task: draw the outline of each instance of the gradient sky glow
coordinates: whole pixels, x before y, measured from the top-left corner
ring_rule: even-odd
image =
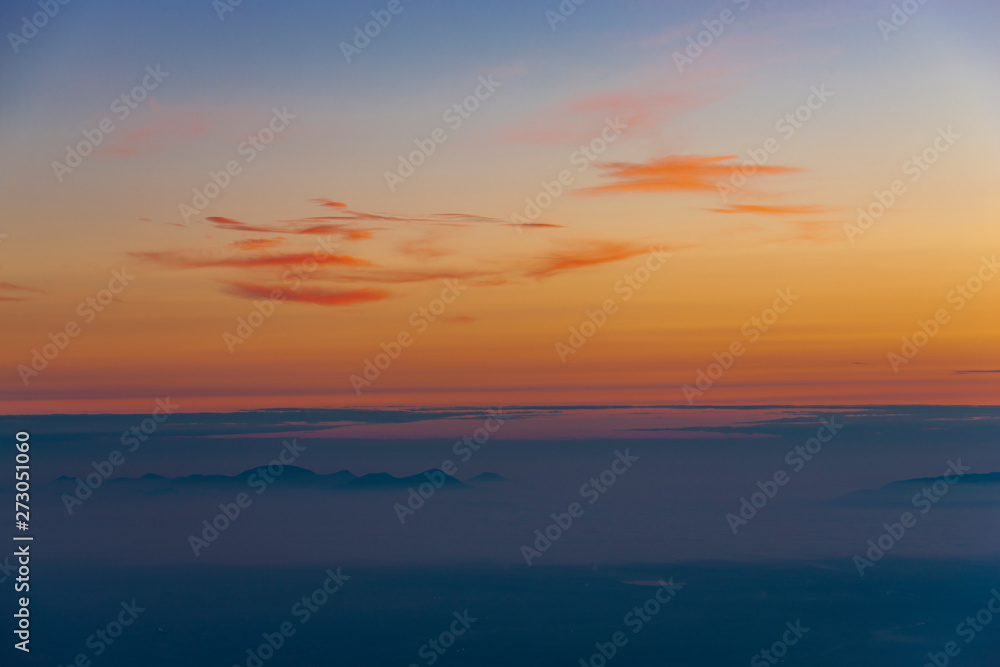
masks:
[[[171,395],[189,410],[306,406],[493,404],[686,404],[683,388],[736,340],[748,348],[698,404],[832,404],[925,403],[997,404],[1000,361],[997,336],[1000,277],[959,308],[947,297],[1000,251],[995,160],[1000,153],[999,14],[994,2],[931,0],[886,40],[876,22],[890,19],[892,2],[716,2],[707,3],[587,2],[553,30],[545,14],[559,3],[402,0],[403,10],[348,64],[340,48],[383,2],[279,3],[246,0],[221,20],[209,0],[165,3],[70,2],[15,53],[7,37],[0,52],[0,195],[0,299],[4,336],[0,392],[10,413],[141,410],[155,397]],[[223,338],[274,287],[287,297],[260,328],[230,353]],[[910,362],[894,371],[886,357],[941,308],[951,319]],[[186,225],[179,208],[232,159],[242,167],[229,186]],[[116,128],[60,183],[51,165],[108,116]],[[620,309],[564,364],[555,348],[608,298]],[[358,396],[349,380],[403,331],[415,341]],[[390,191],[384,175],[440,127],[448,137],[406,181]],[[716,187],[772,137],[779,148],[746,185],[723,202]],[[681,73],[672,55],[728,8],[736,19]],[[531,227],[517,228],[511,218],[566,168],[574,178]],[[82,331],[26,385],[18,369],[71,321]],[[898,178],[907,188],[885,215],[852,241],[844,230]],[[136,278],[90,323],[76,309],[123,267]],[[419,332],[410,315],[439,296],[449,275],[467,288],[436,322]],[[788,288],[800,299],[754,343],[740,329]],[[661,246],[673,255],[628,302],[614,287]],[[122,121],[110,107],[142,80],[149,65],[170,74]],[[328,237],[337,241],[336,253],[295,289],[281,278]],[[237,146],[267,125],[277,107],[295,116],[249,164]],[[615,119],[628,124],[623,134],[583,171],[573,155]],[[442,114],[475,91],[482,76],[501,86],[455,129]],[[958,137],[918,179],[904,166],[950,128]],[[815,88],[833,93],[790,137],[775,125],[807,101]],[[19,0],[0,9],[2,32],[17,31],[37,5]]]

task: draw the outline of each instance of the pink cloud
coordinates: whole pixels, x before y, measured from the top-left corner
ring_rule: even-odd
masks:
[[[626,127],[624,134],[634,134],[656,130],[669,121],[704,105],[707,100],[701,96],[689,93],[664,93],[612,92],[560,103],[542,111],[536,116],[513,125],[504,132],[504,138],[511,141],[548,144],[577,144],[590,141],[602,130],[607,120],[617,120]]]
[[[390,297],[391,293],[385,290],[367,288],[351,290],[335,290],[311,289],[307,288],[294,290],[272,285],[247,283],[230,283],[230,287],[233,293],[248,299],[269,298],[276,291],[281,292],[286,301],[328,306],[344,306],[383,300]]]
[[[158,152],[207,135],[220,125],[218,121],[209,117],[205,112],[183,107],[166,107],[157,103],[155,99],[150,101],[148,109],[138,112],[138,117],[129,118],[124,121],[115,120],[116,125],[121,125],[108,138],[107,142],[97,148],[94,153],[110,157],[127,157]]]

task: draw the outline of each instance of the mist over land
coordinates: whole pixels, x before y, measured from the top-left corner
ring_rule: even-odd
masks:
[[[50,443],[36,462],[40,487],[38,541],[44,591],[38,609],[65,617],[66,632],[51,638],[49,660],[68,660],[96,623],[122,599],[141,599],[149,614],[102,662],[127,665],[136,655],[151,664],[213,659],[239,665],[247,647],[333,571],[351,578],[275,657],[273,664],[323,664],[326,655],[406,664],[452,612],[468,610],[477,619],[460,641],[464,664],[510,664],[509,646],[523,647],[516,659],[524,664],[571,664],[620,629],[631,638],[615,657],[617,664],[640,665],[667,656],[680,665],[744,663],[797,619],[810,629],[794,652],[803,665],[894,664],[904,656],[912,663],[944,642],[965,613],[977,612],[1000,582],[1000,536],[987,528],[1000,522],[1000,455],[993,439],[997,408],[934,407],[697,409],[637,407],[503,408],[504,424],[478,443],[473,436],[490,413],[477,409],[316,414],[312,420],[279,412],[234,414],[223,427],[210,415],[174,415],[82,499],[79,485],[127,442],[128,428],[143,415],[93,415],[80,421],[85,438],[60,432],[58,417],[3,417],[6,427],[31,429]],[[629,610],[651,598],[659,581],[684,585],[638,633],[623,624]],[[908,510],[917,522],[869,565],[870,547]],[[1000,647],[1000,636],[984,632],[965,654],[970,665]],[[212,617],[231,627],[228,636],[197,639],[198,619]],[[399,437],[400,421],[425,424],[429,434],[414,438]],[[150,641],[158,647],[158,659],[144,653]],[[552,437],[557,426],[571,437]]]

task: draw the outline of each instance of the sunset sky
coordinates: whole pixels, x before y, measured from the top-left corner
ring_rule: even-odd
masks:
[[[989,1],[928,2],[892,31],[892,3],[737,0],[683,7],[645,0],[585,3],[557,22],[558,2],[358,1],[288,4],[247,0],[223,14],[208,0],[184,0],[160,8],[102,1],[67,4],[28,40],[5,38],[0,57],[0,300],[4,337],[0,393],[8,413],[142,410],[168,395],[187,411],[268,407],[605,404],[644,405],[957,403],[997,404],[1000,376],[997,157],[1000,152],[1000,22]],[[3,33],[18,33],[37,4],[17,1],[0,10]],[[737,343],[744,352],[710,386],[695,382]],[[361,49],[354,41],[374,13],[392,19]],[[371,365],[401,338],[410,341],[375,377]],[[571,332],[593,318],[605,323],[578,347]],[[435,147],[411,173],[399,167],[420,145]],[[903,341],[922,329],[935,330],[908,359]],[[766,161],[743,183],[733,170],[762,154]],[[82,144],[89,155],[66,169],[68,148]],[[784,311],[765,329],[754,322],[778,303]],[[892,198],[885,213],[859,227],[859,208],[876,212]],[[239,320],[262,310],[260,326],[239,332]],[[699,34],[705,46],[680,57]]]

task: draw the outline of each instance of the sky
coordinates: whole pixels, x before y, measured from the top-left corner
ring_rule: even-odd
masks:
[[[3,313],[0,390],[7,413],[134,411],[170,395],[192,411],[275,407],[608,404],[649,405],[996,404],[999,235],[995,193],[1000,15],[989,1],[926,2],[906,16],[888,2],[583,2],[464,3],[455,1],[292,3],[186,1],[165,3],[70,2],[40,21],[38,4],[17,0],[0,8],[0,197],[0,307]]]

